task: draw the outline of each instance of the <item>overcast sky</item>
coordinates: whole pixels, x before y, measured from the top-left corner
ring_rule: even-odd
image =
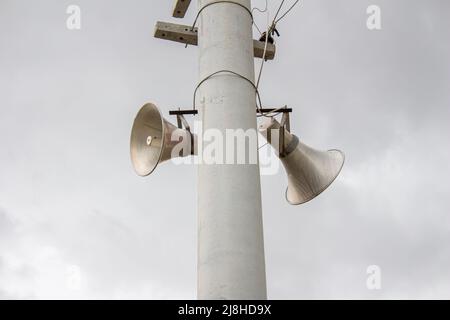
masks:
[[[129,160],[129,139],[132,122],[139,108],[146,102],[155,102],[165,114],[173,107],[189,107],[197,80],[198,49],[152,38],[156,20],[188,24],[193,22],[196,0],[183,21],[171,18],[172,1],[154,0],[39,0],[0,0],[0,298],[85,298],[196,299],[197,167],[162,164],[149,178],[136,177]],[[323,195],[302,206],[289,206],[284,197],[287,179],[282,167],[274,176],[262,176],[262,186],[268,295],[271,299],[336,298],[450,298],[450,202],[448,180],[450,176],[450,89],[450,2],[446,0],[305,0],[280,23],[276,59],[265,66],[260,92],[265,106],[288,105],[294,108],[291,128],[305,143],[317,149],[340,148],[346,153],[346,163],[340,177]],[[81,7],[82,30],[70,31],[66,28],[66,8],[73,3]],[[368,31],[366,8],[373,3],[381,7],[382,30]],[[368,291],[366,268],[372,264],[381,267],[382,289]],[[257,22],[263,27],[266,17],[255,12]],[[270,1],[272,16],[279,1]],[[252,2],[264,8],[264,0]]]

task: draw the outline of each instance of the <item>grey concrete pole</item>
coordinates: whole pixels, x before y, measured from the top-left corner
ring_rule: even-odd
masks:
[[[198,175],[198,299],[267,299],[266,286],[259,164],[200,164]],[[219,70],[229,70],[239,73],[254,82],[254,65],[251,15],[243,8],[233,3],[219,3],[210,6],[203,10],[198,21],[199,56],[199,76],[200,80]],[[213,128],[219,130],[225,138],[227,129],[256,130],[255,101],[255,89],[251,84],[235,75],[223,73],[215,76],[204,83],[198,91],[197,100],[204,131]],[[251,9],[251,0],[233,0]],[[198,0],[198,9],[215,0]]]

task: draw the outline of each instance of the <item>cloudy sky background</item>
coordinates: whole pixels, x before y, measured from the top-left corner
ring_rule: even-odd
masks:
[[[89,298],[190,299],[196,297],[196,166],[162,165],[145,180],[134,175],[129,158],[129,136],[134,115],[145,102],[155,102],[166,114],[170,108],[190,105],[197,80],[197,48],[152,38],[153,26],[157,20],[189,24],[193,22],[196,0],[184,21],[171,18],[172,1],[116,0],[39,1],[0,0],[0,298]],[[272,299],[333,298],[450,298],[449,140],[450,136],[450,2],[446,0],[417,1],[401,0],[306,0],[280,23],[276,59],[266,64],[260,90],[265,106],[287,104],[295,109],[291,126],[304,142],[318,149],[339,148],[346,152],[347,161],[339,179],[322,196],[302,206],[290,206],[283,197],[287,179],[282,167],[276,175],[262,177],[268,293]],[[82,7],[82,30],[69,32],[66,27],[66,7],[72,3]],[[366,8],[375,3],[382,9],[382,31],[368,31]],[[382,290],[366,289],[366,267],[377,264],[382,270]],[[255,18],[262,27],[267,18],[259,13]],[[269,1],[272,15],[280,1]],[[264,8],[264,0],[252,2]]]

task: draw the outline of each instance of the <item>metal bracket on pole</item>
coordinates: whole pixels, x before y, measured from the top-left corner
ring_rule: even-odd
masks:
[[[287,108],[287,106],[283,108],[276,108],[270,109],[272,108],[257,109],[257,113],[264,114],[270,117],[270,114],[274,114],[273,116],[277,115],[282,112],[282,118],[280,123],[280,127],[278,131],[278,146],[279,156],[282,157],[286,156],[285,134],[285,130],[290,131],[290,113],[292,113],[292,108]],[[268,143],[272,144],[272,138],[271,131],[268,130],[266,140],[267,138]]]
[[[186,110],[182,110],[178,109],[178,110],[169,111],[169,115],[187,115],[189,114],[196,115],[198,114],[198,110],[191,110],[193,109]]]
[[[280,123],[279,138],[280,157],[282,157],[286,156],[285,134],[285,128],[289,133],[290,131],[290,117],[289,113],[283,113],[283,115]]]
[[[185,129],[190,132],[190,126],[186,119],[185,119],[184,115],[180,114],[178,115],[177,116],[177,124],[179,129],[183,129],[183,125]]]
[[[284,108],[280,109],[274,108],[263,108],[261,109],[257,109],[256,112],[260,114],[277,113],[284,113],[282,114],[288,113],[292,113],[293,111],[293,109],[291,108]]]
[[[256,109],[256,114],[268,114],[272,113],[277,114],[282,113],[282,118],[280,124],[281,126],[279,130],[279,153],[280,157],[286,156],[285,133],[285,129],[290,133],[290,116],[289,114],[293,112],[292,108],[283,107],[285,108],[266,108]],[[183,115],[194,115],[194,116],[198,114],[198,110],[188,109],[184,110],[179,109],[169,111],[169,115],[175,115],[177,118],[177,124],[178,128],[183,129],[183,126],[191,134],[192,140],[193,138],[189,124]],[[267,140],[270,144],[272,139],[270,130],[267,134]]]
[[[184,18],[185,15],[188,8],[190,4],[191,0],[176,0],[174,7],[172,16],[176,18]]]
[[[290,132],[290,117],[289,113],[283,113],[282,119],[281,121],[281,125],[286,128],[287,131]]]
[[[272,113],[281,113],[285,114],[294,112],[292,108],[263,108],[261,109],[256,109],[256,113],[263,114]],[[198,114],[198,110],[189,109],[185,110],[177,109],[179,110],[173,110],[169,111],[169,115],[177,115],[175,116],[182,115],[196,115]],[[286,119],[287,123],[289,123],[289,119]]]
[[[169,115],[175,115],[177,118],[177,122],[178,128],[182,129],[183,127],[184,126],[186,130],[190,131],[190,127],[184,116],[184,115],[188,115],[190,114],[194,115],[198,114],[198,111],[196,110],[185,110],[177,109],[179,110],[175,110],[169,111]]]
[[[177,119],[177,126],[180,130],[184,128],[189,133],[190,137],[190,144],[191,150],[190,154],[195,156],[195,139],[194,135],[191,131],[190,125],[183,115],[188,114],[195,114],[198,112],[195,110],[178,110],[174,111],[169,111],[170,116],[171,115],[176,115]]]
[[[168,40],[185,44],[198,46],[198,29],[191,26],[170,23],[158,21],[155,27],[154,37],[161,39]],[[265,42],[257,40],[253,40],[254,50],[254,57],[259,58],[263,58],[264,52]],[[265,56],[266,60],[273,60],[276,52],[276,48],[274,44],[268,43]]]

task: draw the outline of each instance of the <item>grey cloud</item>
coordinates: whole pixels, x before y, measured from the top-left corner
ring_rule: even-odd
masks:
[[[9,217],[8,216],[5,210],[0,207],[0,237],[4,236],[12,230],[13,224]]]
[[[196,298],[196,169],[192,166],[162,165],[147,179],[137,178],[131,168],[128,147],[131,123],[139,107],[149,101],[157,103],[165,113],[174,106],[189,107],[197,80],[197,49],[151,38],[155,20],[170,20],[170,4],[145,1],[77,1],[82,10],[82,30],[73,33],[65,29],[66,3],[54,0],[36,2],[17,0],[0,2],[0,86],[3,90],[0,111],[0,204],[6,210],[0,210],[0,275],[14,275],[24,292],[36,297],[137,298]],[[297,207],[290,207],[284,200],[285,172],[262,178],[266,254],[269,297],[277,298],[449,298],[450,292],[449,216],[448,182],[450,153],[448,149],[450,108],[450,83],[449,2],[444,0],[422,1],[377,1],[382,10],[382,30],[370,32],[365,28],[366,8],[374,1],[348,0],[344,2],[322,0],[305,2],[278,25],[281,35],[277,42],[277,58],[265,65],[260,92],[265,105],[288,105],[294,108],[291,128],[310,146],[321,149],[338,147],[345,151],[347,160],[342,174],[329,190],[311,203]],[[64,275],[66,266],[79,265],[86,286],[80,293],[67,292]],[[381,265],[383,290],[370,292],[365,286],[367,265]],[[59,274],[44,279],[52,284],[51,293],[37,285],[50,266]],[[26,269],[7,273],[5,253],[17,260]],[[0,298],[8,297],[9,292],[0,286]],[[55,256],[46,257],[47,247],[55,250]],[[185,21],[192,21],[195,10],[190,10]],[[266,18],[258,14],[256,18],[261,26]],[[254,5],[263,6],[265,1],[254,1]],[[273,10],[278,4],[270,1]]]

